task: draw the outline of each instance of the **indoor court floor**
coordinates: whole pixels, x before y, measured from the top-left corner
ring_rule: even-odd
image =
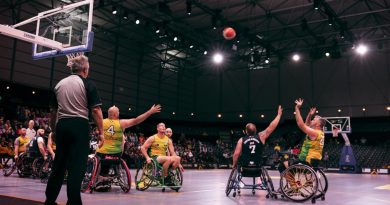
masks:
[[[123,193],[119,187],[113,187],[112,192],[95,192],[92,194],[82,194],[84,204],[89,205],[122,205],[126,204],[147,205],[177,204],[196,205],[258,204],[261,205],[269,204],[276,205],[299,204],[279,198],[277,199],[265,199],[266,191],[259,191],[253,196],[250,190],[242,190],[241,196],[233,198],[231,193],[229,197],[225,197],[225,186],[231,170],[214,170],[186,170],[184,173],[183,187],[178,193],[168,189],[163,193],[161,189],[151,188],[143,192],[136,190],[133,183],[131,191],[127,194]],[[325,205],[335,205],[339,204],[348,205],[390,205],[390,175],[347,174],[327,173],[327,177],[329,181],[329,189],[327,193],[325,201],[317,200],[316,204]],[[44,201],[45,197],[44,192],[46,185],[35,179],[27,178],[20,178],[15,173],[9,177],[0,176],[0,195],[3,195],[38,201]],[[64,185],[57,201],[60,204],[66,204],[66,186]],[[275,187],[279,188],[279,174],[275,171],[269,171]],[[135,170],[131,170],[132,180],[134,179]],[[303,204],[312,204],[308,201]]]

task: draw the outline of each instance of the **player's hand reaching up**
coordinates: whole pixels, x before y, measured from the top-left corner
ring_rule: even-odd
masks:
[[[295,101],[296,107],[299,108],[301,107],[304,101],[304,100],[300,98],[296,100]]]
[[[281,105],[279,105],[278,108],[278,115],[281,116],[283,111],[283,109]]]
[[[316,112],[316,108],[314,107],[312,107],[309,112],[310,115],[314,115]]]
[[[161,112],[161,105],[159,104],[155,105],[155,104],[150,108],[149,112],[150,110],[151,114],[157,113]]]

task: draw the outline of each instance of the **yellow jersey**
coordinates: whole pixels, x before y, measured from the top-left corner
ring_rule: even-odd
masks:
[[[165,135],[161,138],[157,135],[159,134],[156,134],[152,136],[154,138],[154,142],[152,144],[150,148],[150,156],[167,156],[167,152],[169,141],[169,137]]]
[[[311,163],[311,160],[314,159],[321,160],[322,158],[322,153],[324,145],[324,132],[323,132],[319,130],[318,131],[317,137],[313,140],[310,139],[309,136],[306,136],[300,152],[298,156],[300,161],[305,161],[309,163]]]
[[[102,147],[97,149],[98,154],[99,153],[106,154],[117,154],[122,152],[123,135],[123,131],[120,125],[120,120],[118,119],[119,120],[103,119],[104,142]]]
[[[30,140],[29,137],[25,136],[25,137],[20,136],[17,138],[19,147],[18,150],[18,152],[19,154],[26,151],[26,144],[28,144]]]

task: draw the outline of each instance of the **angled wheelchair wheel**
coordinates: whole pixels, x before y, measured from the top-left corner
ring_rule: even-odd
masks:
[[[142,191],[143,191],[149,188],[152,184],[155,178],[156,168],[154,162],[153,160],[152,163],[148,164],[145,161],[141,169],[137,169],[136,173],[135,178],[136,189]]]
[[[268,173],[267,169],[263,167],[262,170],[262,177],[264,181],[268,193],[267,196],[272,198],[276,197],[276,196],[272,180]]]
[[[120,176],[119,181],[119,185],[124,192],[127,193],[130,191],[131,187],[131,176],[130,171],[127,166],[124,160],[122,159],[121,158],[121,163],[117,166],[119,166],[119,173],[118,173]]]
[[[19,176],[20,177],[24,178],[32,175],[32,167],[33,159],[29,157],[24,153],[20,155],[19,158],[18,162],[16,166],[17,168],[17,172]]]
[[[318,183],[318,190],[316,196],[316,198],[322,198],[320,199],[325,200],[325,195],[328,189],[328,181],[326,176],[324,172],[320,169],[319,169],[315,172],[317,173]]]
[[[291,166],[287,169],[281,174],[280,185],[281,191],[284,196],[289,199],[296,202],[303,202],[308,200],[312,198],[316,194],[318,187],[318,181],[316,173],[311,167],[301,164],[297,164]]]
[[[43,163],[39,172],[40,179],[42,183],[47,183],[47,182],[52,170],[51,171],[52,167],[52,161],[51,157],[48,157]]]
[[[236,181],[238,173],[237,169],[232,169],[231,173],[230,174],[229,179],[228,179],[225,191],[226,196],[230,196],[229,195],[231,192],[233,188],[234,190],[237,182]],[[235,194],[234,192],[234,196],[235,198]]]
[[[32,164],[32,174],[34,177],[38,177],[40,178],[41,173],[40,171],[45,160],[41,157],[39,157],[35,159]]]
[[[91,193],[93,192],[93,187],[95,183],[97,176],[98,171],[99,161],[97,157],[89,157],[87,161],[86,171],[85,172],[83,180],[81,186],[81,192],[84,193],[88,191]]]
[[[182,172],[180,172],[179,168],[174,169],[176,170],[171,170],[170,173],[171,179],[173,183],[174,187],[170,187],[171,189],[176,191],[177,192],[179,191],[183,183],[183,177]]]
[[[10,176],[16,169],[16,162],[14,161],[9,161],[8,163],[3,165],[3,175],[6,177]]]

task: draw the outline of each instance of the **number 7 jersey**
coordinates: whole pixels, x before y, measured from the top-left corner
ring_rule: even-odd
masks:
[[[120,122],[118,118],[118,120],[104,119],[103,121],[104,141],[103,146],[97,150],[98,153],[107,154],[117,154],[122,152],[123,131],[120,125]]]
[[[263,145],[258,135],[254,135],[256,136],[246,136],[242,138],[242,151],[240,159],[242,166],[250,167],[253,166],[260,166],[262,165],[263,151]]]

